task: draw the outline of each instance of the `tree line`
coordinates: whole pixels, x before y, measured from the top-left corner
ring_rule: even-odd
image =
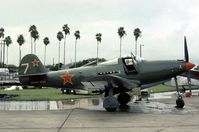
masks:
[[[4,28],[0,28],[0,66],[3,67],[4,67],[5,63],[5,58],[6,58],[6,63],[8,66],[8,51],[9,45],[13,43],[13,42],[10,36],[4,37],[5,36],[4,32],[5,32]],[[62,31],[58,31],[57,34],[57,38],[59,42],[58,49],[58,64],[62,63],[61,62],[60,57],[60,47],[62,39],[64,39],[64,48],[63,63],[65,66],[66,59],[66,55],[65,51],[66,47],[66,39],[67,35],[70,35],[70,29],[67,23],[62,26]],[[36,48],[37,44],[36,43],[40,36],[36,26],[35,25],[31,25],[29,28],[28,32],[30,33],[31,44],[30,45],[31,50],[31,54],[36,54]],[[122,55],[122,39],[126,34],[126,30],[125,32],[124,27],[119,27],[117,32],[119,36],[120,40],[120,48],[119,57],[123,56]],[[18,43],[19,47],[19,64],[21,60],[21,46],[25,43],[25,39],[23,35],[24,34],[19,34],[16,41]],[[81,31],[77,30],[74,32],[75,42],[75,48],[74,63],[74,67],[76,67],[77,48],[77,42],[79,38],[80,40],[80,32]],[[141,35],[141,31],[139,28],[135,28],[133,32],[135,39],[135,56],[137,56],[137,41],[138,39]],[[96,62],[98,65],[99,44],[101,43],[102,39],[102,33],[96,33],[95,37],[97,41],[97,49]],[[43,40],[44,46],[45,44],[44,53],[44,65],[46,65],[46,49],[49,44],[50,44],[50,40],[48,37],[44,37]],[[5,46],[7,47],[6,51],[5,50]],[[58,69],[60,69],[60,66],[58,66]],[[6,53],[6,57],[5,57],[5,53]],[[141,44],[140,47],[141,49]]]

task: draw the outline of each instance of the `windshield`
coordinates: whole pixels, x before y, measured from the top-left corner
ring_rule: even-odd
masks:
[[[127,73],[137,73],[137,72],[134,65],[135,65],[133,58],[127,57],[129,58],[123,58],[123,61],[125,65],[125,69]]]
[[[118,59],[116,57],[115,59],[101,63],[99,64],[102,65],[113,65],[118,64]]]
[[[131,58],[128,58],[124,59],[124,61],[126,66],[133,65],[134,63],[133,64],[133,59]]]

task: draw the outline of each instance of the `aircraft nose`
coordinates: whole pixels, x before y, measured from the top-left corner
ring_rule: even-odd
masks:
[[[186,70],[190,70],[196,65],[190,62],[186,62],[185,66],[186,64]]]

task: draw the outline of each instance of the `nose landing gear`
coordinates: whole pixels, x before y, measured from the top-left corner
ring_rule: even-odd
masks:
[[[185,104],[183,98],[182,100],[182,96],[178,96],[176,100],[176,104],[177,108],[183,108]]]
[[[183,108],[185,104],[183,99],[179,92],[179,88],[178,84],[177,79],[175,76],[174,78],[176,86],[176,90],[178,95],[177,96],[176,103],[176,107],[179,108]]]

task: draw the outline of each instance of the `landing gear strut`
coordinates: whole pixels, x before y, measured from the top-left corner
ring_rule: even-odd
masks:
[[[105,98],[103,102],[103,106],[108,112],[112,112],[116,111],[119,106],[119,102],[118,101],[113,95],[113,88],[114,90],[113,85],[111,81],[108,81],[108,86],[105,86]]]
[[[183,99],[181,95],[179,93],[179,89],[177,79],[178,78],[174,77],[176,86],[177,93],[178,95],[177,94],[176,104],[177,108],[183,108],[185,104]]]
[[[117,98],[118,102],[122,105],[126,105],[131,99],[129,94],[125,93],[120,93]]]

